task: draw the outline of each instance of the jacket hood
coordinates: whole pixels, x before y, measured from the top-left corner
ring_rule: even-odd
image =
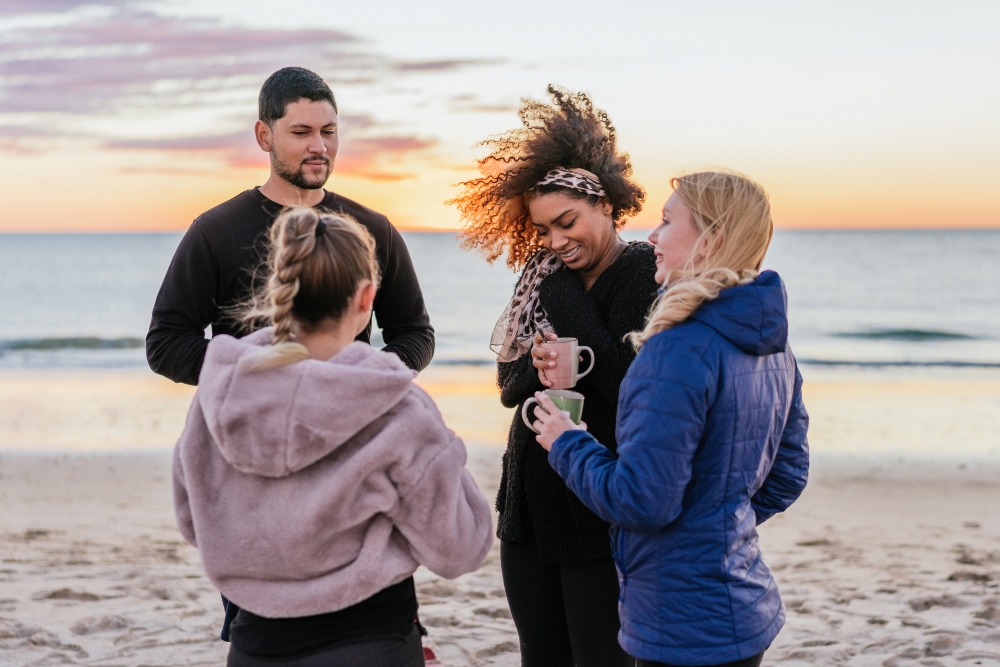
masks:
[[[776,272],[764,270],[753,282],[725,289],[714,300],[705,302],[692,314],[691,319],[707,325],[744,352],[760,356],[778,353],[786,350],[788,335],[787,298],[783,282]]]
[[[211,436],[225,461],[241,472],[270,477],[283,477],[307,467],[332,452],[397,405],[411,388],[415,374],[394,355],[376,350],[364,343],[354,342],[328,361],[309,359],[265,370],[249,370],[246,359],[270,344],[272,330],[268,328],[241,339],[221,334],[210,341],[199,381],[197,397]]]

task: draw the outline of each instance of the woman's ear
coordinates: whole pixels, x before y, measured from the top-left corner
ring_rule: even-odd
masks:
[[[610,216],[613,214],[614,208],[608,197],[604,196],[599,198],[598,205],[599,210],[605,215]]]
[[[377,293],[377,287],[372,281],[366,280],[358,287],[356,294],[357,307],[363,312],[368,313],[372,312],[374,299]]]
[[[699,263],[716,253],[720,248],[724,240],[724,232],[718,227],[712,227],[700,237],[695,255],[696,262]]]

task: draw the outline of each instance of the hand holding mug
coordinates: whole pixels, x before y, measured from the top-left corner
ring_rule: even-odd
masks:
[[[533,365],[537,370],[539,379],[544,386],[548,387],[552,387],[552,383],[545,376],[545,369],[553,369],[557,366],[555,360],[558,356],[557,352],[543,345],[545,341],[555,341],[559,338],[555,334],[550,331],[544,335],[540,332],[535,333],[533,344],[531,351]]]
[[[559,409],[547,394],[543,392],[536,392],[535,397],[541,410],[536,408],[534,412],[536,419],[534,425],[539,434],[535,438],[546,451],[550,451],[555,440],[566,431],[577,429],[586,429],[586,424],[582,422],[578,425],[573,422],[565,411]]]
[[[576,386],[580,379],[585,376],[593,370],[595,360],[593,350],[589,347],[580,345],[577,338],[571,337],[559,337],[554,340],[548,339],[538,346],[548,351],[547,360],[539,370],[540,379],[545,386],[554,389],[569,389]],[[585,351],[590,355],[590,363],[584,371],[579,368],[583,359],[581,353]]]

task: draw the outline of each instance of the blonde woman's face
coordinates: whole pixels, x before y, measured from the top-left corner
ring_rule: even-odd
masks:
[[[652,231],[648,238],[653,245],[656,258],[656,268],[655,279],[658,284],[664,285],[673,273],[681,269],[692,259],[697,260],[694,256],[701,234],[694,222],[690,209],[674,193],[664,205],[661,225]]]

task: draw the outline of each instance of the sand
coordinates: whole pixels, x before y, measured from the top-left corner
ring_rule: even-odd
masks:
[[[987,375],[929,378],[831,374],[808,387],[807,400],[815,422],[813,479],[797,505],[761,527],[762,547],[778,578],[789,620],[765,659],[765,665],[843,665],[900,667],[923,665],[1000,665],[1000,468],[995,464],[1000,417],[1000,381]],[[190,391],[141,372],[0,373],[0,665],[222,665],[228,645],[216,639],[222,612],[218,596],[202,573],[197,552],[182,541],[173,523],[168,445],[180,430]],[[448,665],[518,665],[517,640],[505,601],[496,545],[481,570],[453,581],[443,580],[422,569],[416,574],[422,619],[431,633],[428,639]],[[495,495],[503,435],[511,412],[500,408],[484,369],[432,369],[419,380],[437,399],[447,420],[470,442],[470,467],[487,496]],[[898,447],[909,442],[919,456]]]

